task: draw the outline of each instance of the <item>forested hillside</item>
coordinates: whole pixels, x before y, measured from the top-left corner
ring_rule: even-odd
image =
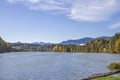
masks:
[[[0,53],[7,52],[8,52],[12,51],[12,47],[11,47],[10,43],[5,42],[0,36]]]
[[[68,45],[56,44],[40,45],[36,44],[20,43],[13,43],[12,46],[13,47],[15,51],[33,51],[48,52],[89,52],[104,53],[120,53],[120,33],[116,33],[112,38],[103,38],[105,37],[96,38],[93,40],[89,42],[85,45],[84,46],[76,45]]]
[[[90,52],[103,53],[103,52],[108,53],[120,53],[120,33],[116,33],[112,38],[98,38],[93,40],[89,42],[84,46],[72,45],[62,46],[64,45],[56,45],[52,50],[56,52]]]
[[[85,47],[85,51],[90,52],[102,52],[115,53],[120,53],[120,33],[116,33],[111,39],[103,39],[105,38],[96,39],[88,43]]]

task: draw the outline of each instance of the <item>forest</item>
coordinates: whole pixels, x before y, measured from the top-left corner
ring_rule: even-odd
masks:
[[[52,50],[56,52],[91,52],[95,53],[93,52],[100,53],[120,53],[120,33],[116,33],[112,38],[98,38],[93,40],[89,42],[85,45],[84,46],[74,45],[66,45],[68,46],[58,45],[54,46]]]
[[[120,32],[118,33],[117,33],[111,38],[97,38],[89,42],[85,45],[82,46],[78,45],[68,45],[54,44],[50,44],[46,45],[48,44],[42,45],[37,44],[23,43],[6,43],[1,37],[0,40],[0,52],[8,52],[12,51],[17,52],[15,51],[20,52],[25,52],[23,51],[28,52],[84,52],[89,53],[87,52],[98,53],[116,53],[120,54]]]

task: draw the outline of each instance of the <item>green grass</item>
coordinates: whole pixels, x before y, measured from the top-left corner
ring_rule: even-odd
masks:
[[[91,80],[120,80],[120,76],[116,76],[112,77],[114,76],[111,76],[107,77],[102,77],[94,79]]]

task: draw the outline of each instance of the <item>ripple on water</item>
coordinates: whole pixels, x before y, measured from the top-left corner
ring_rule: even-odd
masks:
[[[80,79],[95,73],[99,73],[108,71],[107,66],[108,63],[112,61],[119,61],[120,59],[120,55],[106,54],[91,54],[79,53],[81,54],[76,53],[72,54],[54,53],[46,53],[36,52],[38,53],[30,52],[26,53],[22,52],[23,53],[19,52],[15,53],[10,53],[0,54],[0,80],[80,80]]]

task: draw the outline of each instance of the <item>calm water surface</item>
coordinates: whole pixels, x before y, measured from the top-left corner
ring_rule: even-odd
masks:
[[[0,54],[0,80],[79,80],[86,77],[92,75],[90,74],[100,73],[108,71],[107,66],[111,61],[120,61],[120,55],[106,54],[101,54],[103,53],[98,54],[96,53],[92,54],[88,53],[75,53],[73,54],[69,53],[63,54],[65,53],[53,53],[45,52],[47,53],[39,52],[13,52],[15,53],[10,53]]]

